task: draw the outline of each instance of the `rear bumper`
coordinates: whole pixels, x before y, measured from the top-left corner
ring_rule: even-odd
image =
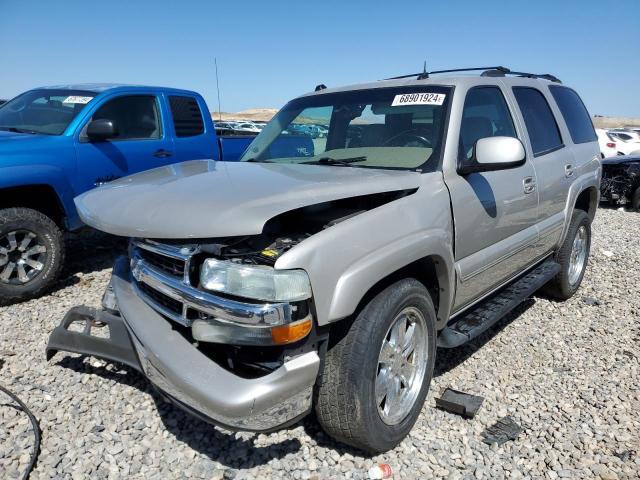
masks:
[[[47,358],[51,358],[58,350],[88,354],[124,363],[140,371],[158,388],[179,406],[213,423],[235,430],[268,431],[288,424],[309,413],[312,403],[312,390],[318,374],[320,360],[317,352],[309,352],[293,358],[268,375],[253,379],[242,378],[223,368],[203,354],[172,328],[172,323],[156,312],[137,296],[131,282],[131,274],[126,258],[120,258],[114,267],[112,282],[121,317],[83,307],[72,309],[52,333],[47,348]],[[106,323],[110,330],[110,337],[106,339],[93,337],[89,332],[72,332],[67,329],[72,321],[91,317],[95,320]]]

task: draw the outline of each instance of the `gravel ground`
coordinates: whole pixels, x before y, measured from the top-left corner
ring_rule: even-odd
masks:
[[[377,462],[390,463],[396,478],[571,478],[640,479],[639,288],[638,281],[640,214],[601,208],[596,218],[590,264],[581,289],[570,301],[560,304],[536,297],[475,342],[454,351],[439,351],[436,374],[425,408],[410,436],[394,451],[370,459],[337,444],[321,432],[311,418],[285,431],[266,435],[227,432],[200,422],[163,401],[137,373],[106,362],[60,353],[49,364],[44,359],[44,349],[48,335],[69,308],[80,303],[97,306],[109,276],[109,266],[124,243],[89,231],[71,239],[70,253],[75,257],[58,289],[44,298],[0,309],[0,382],[15,392],[34,410],[43,431],[42,450],[32,478],[237,478],[368,478],[367,469]],[[16,478],[27,462],[32,433],[26,418],[0,398],[0,478]],[[477,416],[470,421],[434,408],[434,395],[447,386],[480,395],[486,399]],[[504,415],[511,415],[525,430],[517,440],[491,447],[481,442],[481,431]]]

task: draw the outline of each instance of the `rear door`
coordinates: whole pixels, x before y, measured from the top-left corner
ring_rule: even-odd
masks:
[[[106,99],[93,113],[76,135],[75,140],[78,161],[79,181],[83,183],[81,187],[83,191],[124,176],[171,163],[173,152],[173,142],[163,127],[162,105],[159,97],[154,94],[135,93],[130,95],[124,94]],[[118,133],[116,137],[105,141],[90,141],[86,135],[87,124],[96,119],[112,119]]]
[[[458,284],[454,309],[459,310],[509,279],[535,260],[535,246],[537,239],[536,221],[537,217],[538,195],[536,188],[536,172],[529,157],[523,165],[515,168],[463,175],[450,165],[444,169],[445,179],[450,191],[455,227],[455,255]],[[476,141],[482,138],[496,136],[508,136],[523,139],[522,129],[515,120],[505,92],[499,85],[484,85],[468,89],[461,112],[453,111],[452,118],[461,118],[458,137],[449,138],[448,142],[458,142],[457,166],[472,161],[472,154]]]
[[[175,149],[174,162],[180,162],[199,159],[218,159],[218,146],[216,142],[216,136],[211,122],[205,122],[203,115],[206,110],[206,106],[199,98],[186,94],[168,94],[167,99],[172,120],[172,127],[174,131],[174,141]]]
[[[537,173],[539,196],[538,218],[539,240],[536,250],[540,255],[550,250],[559,240],[564,224],[564,212],[570,186],[574,178],[576,165],[570,148],[565,145],[559,124],[552,109],[555,105],[546,88],[542,84],[540,88],[529,86],[513,86],[512,91],[527,133],[525,146],[529,157],[532,161]]]

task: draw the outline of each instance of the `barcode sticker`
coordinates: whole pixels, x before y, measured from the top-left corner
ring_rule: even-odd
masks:
[[[406,94],[396,95],[391,105],[392,106],[415,105],[442,105],[446,97],[446,94],[438,93],[410,93]]]
[[[64,103],[79,104],[86,104],[90,102],[93,98],[94,97],[78,96],[69,96],[62,102]]]

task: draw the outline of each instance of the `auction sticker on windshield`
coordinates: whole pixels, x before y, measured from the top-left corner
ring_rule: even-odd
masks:
[[[396,95],[391,105],[392,106],[415,105],[442,105],[446,97],[446,94],[438,93],[424,93],[412,93]]]
[[[86,104],[91,101],[94,97],[80,96],[69,96],[62,102],[64,103],[81,104]]]

